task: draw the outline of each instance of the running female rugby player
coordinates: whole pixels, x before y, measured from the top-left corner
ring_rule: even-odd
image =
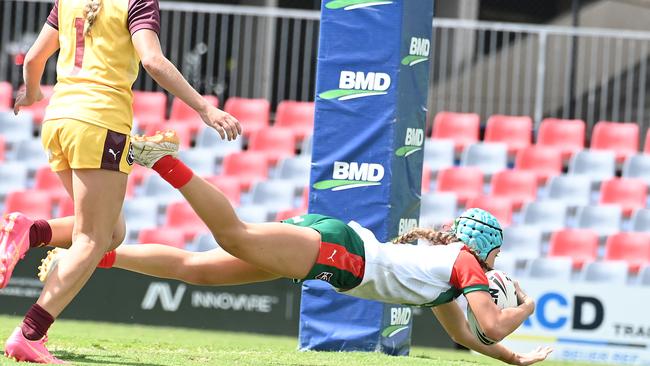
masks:
[[[226,197],[216,188],[197,176],[175,157],[178,146],[173,133],[148,138],[133,138],[135,161],[156,171],[183,194],[214,235],[222,249],[196,253],[155,244],[122,247],[107,254],[102,261],[103,268],[113,266],[157,277],[174,279],[201,285],[230,285],[264,281],[284,277],[301,280],[318,279],[329,282],[338,291],[348,295],[391,303],[430,307],[445,329],[456,342],[476,351],[511,364],[528,365],[545,359],[551,348],[540,348],[528,354],[516,354],[500,344],[485,346],[472,334],[462,311],[452,299],[464,294],[482,329],[489,338],[499,341],[515,330],[534,311],[534,302],[517,286],[520,306],[501,310],[492,301],[485,272],[493,266],[502,242],[501,227],[495,217],[484,210],[470,209],[455,220],[452,230],[447,233],[424,229],[415,229],[396,239],[395,243],[406,243],[418,239],[428,240],[430,246],[380,244],[372,232],[355,222],[346,223],[330,217],[312,214],[295,217],[280,223],[251,224],[240,221]],[[49,257],[42,269],[46,274],[56,261]]]
[[[130,137],[133,116],[131,87],[137,77],[140,59],[146,70],[160,85],[195,109],[207,124],[216,128],[223,137],[234,139],[240,132],[238,121],[226,113],[213,107],[190,86],[171,62],[163,56],[158,37],[160,26],[158,0],[103,1],[99,0],[57,0],[37,39],[26,55],[24,66],[25,89],[19,92],[14,107],[15,113],[43,98],[40,83],[46,62],[59,49],[57,65],[57,83],[47,109],[42,131],[42,141],[52,170],[57,173],[74,202],[75,212],[74,222],[65,221],[72,236],[70,251],[47,282],[37,302],[28,311],[23,322],[6,341],[5,354],[18,360],[46,363],[60,363],[45,347],[46,334],[52,323],[85,284],[104,253],[122,242],[125,230],[120,214],[126,188],[127,176],[131,169]],[[38,233],[34,246],[48,241],[48,223],[36,223],[18,214],[6,216],[0,239],[0,288],[6,286],[16,263],[30,247],[24,239],[33,228]]]

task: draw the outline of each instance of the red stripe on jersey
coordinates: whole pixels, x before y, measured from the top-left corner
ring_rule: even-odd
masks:
[[[85,38],[84,33],[85,23],[85,19],[81,18],[75,18],[76,44],[75,50],[75,54],[74,67],[71,74],[73,75],[77,75],[81,69],[83,65],[83,61],[85,46]]]
[[[343,246],[338,244],[323,242],[321,242],[319,253],[316,263],[318,264],[330,266],[349,272],[358,278],[362,278],[364,274],[365,266],[363,258],[361,256],[351,253]]]

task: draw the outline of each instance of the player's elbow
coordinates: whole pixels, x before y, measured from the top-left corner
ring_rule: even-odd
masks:
[[[497,324],[487,326],[483,331],[486,336],[490,339],[496,341],[494,342],[498,342],[500,341],[508,335],[503,329],[499,328]]]
[[[151,76],[155,78],[155,76],[160,74],[162,71],[164,63],[166,60],[164,56],[160,54],[154,54],[148,55],[142,58],[141,61],[143,67]]]

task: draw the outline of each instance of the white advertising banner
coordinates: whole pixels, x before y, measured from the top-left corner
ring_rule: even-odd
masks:
[[[650,366],[650,287],[627,285],[629,286],[604,285],[574,282],[570,283],[558,283],[551,281],[525,279],[521,283],[523,289],[536,300],[536,311],[518,330],[501,342],[517,352],[527,352],[539,345],[548,345],[554,348],[551,358],[568,361],[599,362],[614,364],[645,365]]]

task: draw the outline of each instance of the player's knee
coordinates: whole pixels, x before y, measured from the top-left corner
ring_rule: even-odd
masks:
[[[213,231],[213,235],[216,240],[223,249],[232,254],[240,249],[245,242],[248,231],[246,224],[242,223],[242,225],[240,225],[223,229],[218,232]]]
[[[122,225],[114,230],[112,234],[111,241],[110,249],[108,250],[112,250],[116,248],[123,243],[126,237],[126,229],[124,225]]]

